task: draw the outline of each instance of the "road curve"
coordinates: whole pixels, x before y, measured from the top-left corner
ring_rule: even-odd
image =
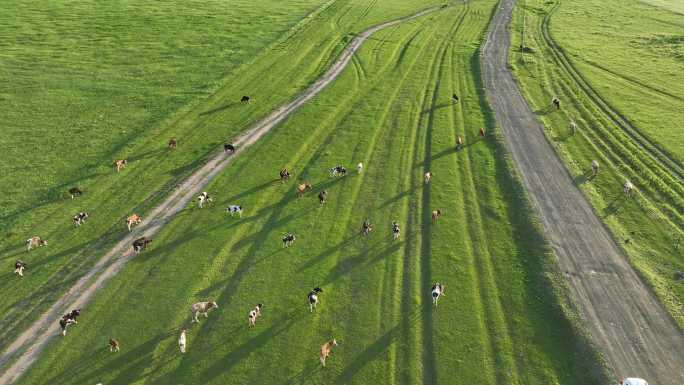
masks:
[[[235,154],[229,155],[222,151],[197,170],[179,185],[172,194],[145,216],[145,220],[136,228],[124,237],[96,263],[97,264],[73,286],[46,312],[3,351],[0,357],[0,368],[12,363],[0,376],[0,385],[10,384],[18,379],[36,360],[51,338],[60,334],[58,323],[60,316],[73,308],[85,308],[99,288],[120,271],[126,262],[133,258],[131,247],[133,240],[142,236],[150,237],[156,233],[193,199],[220,172],[227,166],[236,155],[255,142],[275,126],[333,82],[348,64],[354,54],[362,45],[366,39],[379,30],[437,11],[440,7],[432,7],[408,16],[373,26],[356,36],[348,45],[334,64],[312,85],[293,100],[282,106],[244,132],[234,143],[237,149]]]
[[[515,0],[502,0],[491,23],[489,33],[482,53],[481,64],[487,95],[504,135],[506,145],[517,165],[528,193],[538,212],[547,237],[556,253],[560,267],[567,277],[571,291],[597,348],[602,352],[617,378],[636,376],[645,378],[650,384],[665,385],[678,385],[684,383],[684,337],[670,316],[650,290],[639,278],[607,230],[598,218],[553,149],[535,115],[524,99],[507,65],[510,41],[508,29]]]

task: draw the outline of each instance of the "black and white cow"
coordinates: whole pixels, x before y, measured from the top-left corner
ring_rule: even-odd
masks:
[[[398,239],[400,234],[400,230],[399,226],[397,222],[392,222],[392,230],[393,238],[394,240]]]
[[[230,214],[231,217],[235,215],[233,214],[238,214],[238,215],[241,219],[243,210],[241,206],[237,205],[229,205],[227,209],[226,208],[226,212]]]
[[[438,282],[432,286],[431,292],[432,300],[434,305],[437,306],[439,297],[443,295],[444,295],[444,287],[445,286]]]
[[[213,202],[213,200],[211,196],[205,191],[198,195],[198,202],[199,208],[203,208],[204,204],[209,202]]]
[[[72,324],[76,324],[78,323],[76,319],[80,314],[81,309],[75,309],[70,312],[65,314],[60,320],[59,323],[62,330],[62,335],[65,336],[67,331],[67,327]]]
[[[139,253],[146,248],[148,244],[152,242],[152,239],[149,239],[145,237],[143,237],[136,239],[133,243],[133,248],[135,253]]]
[[[23,277],[23,271],[27,268],[27,264],[24,262],[20,260],[17,260],[15,263],[14,267],[15,267],[14,273],[21,277]]]
[[[347,171],[343,166],[337,165],[339,166],[332,167],[330,170],[331,174],[333,177],[338,176],[345,176]]]
[[[313,312],[319,302],[319,300],[318,295],[324,291],[319,287],[316,287],[311,291],[309,292],[308,296],[307,296],[310,309],[310,312]]]
[[[362,235],[367,236],[372,231],[373,227],[373,226],[369,221],[367,218],[363,223],[362,226]]]
[[[78,214],[74,215],[73,220],[74,225],[78,227],[79,226],[84,223],[89,216],[87,212],[79,212]]]
[[[296,240],[296,236],[294,234],[290,233],[289,233],[282,237],[283,247],[287,248],[291,246],[294,242]]]
[[[248,315],[249,323],[249,327],[254,327],[256,323],[256,319],[260,316],[261,316],[261,310],[264,306],[260,303],[255,306],[255,308],[250,311]]]

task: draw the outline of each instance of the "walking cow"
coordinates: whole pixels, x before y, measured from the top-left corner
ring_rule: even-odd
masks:
[[[192,323],[199,322],[198,316],[201,314],[208,318],[208,313],[211,309],[218,308],[217,302],[199,302],[195,303],[191,306],[191,312],[193,316]]]
[[[60,320],[59,322],[62,330],[62,335],[65,336],[67,332],[67,327],[72,324],[76,324],[78,323],[76,319],[80,314],[81,309],[75,309],[70,312],[65,314]]]
[[[74,217],[72,219],[75,226],[80,227],[86,220],[89,216],[87,212],[79,212],[78,214],[74,215]]]
[[[307,297],[310,309],[310,312],[313,312],[319,302],[319,297],[318,299],[319,294],[323,292],[323,290],[319,287],[315,287],[314,289],[310,291]]]
[[[255,306],[255,308],[250,311],[248,315],[249,324],[248,326],[253,328],[256,324],[256,320],[260,315],[261,317],[261,310],[263,306],[261,303],[260,303]]]
[[[149,239],[144,236],[135,240],[134,239],[133,246],[134,252],[137,254],[146,249],[147,245],[152,242],[152,239]]]
[[[117,173],[120,172],[121,169],[125,168],[127,164],[127,160],[125,159],[119,159],[114,162],[114,165],[116,169]]]
[[[45,240],[41,239],[42,238],[38,236],[34,236],[26,240],[27,247],[28,251],[35,247],[40,247],[49,245],[47,244],[49,243]]]
[[[332,348],[338,345],[336,340],[334,338],[329,341],[325,343],[321,346],[320,353],[320,361],[323,367],[325,367],[327,357],[331,354],[332,350]]]
[[[24,262],[20,260],[17,260],[15,263],[14,267],[15,267],[14,273],[18,275],[19,277],[23,277],[23,273],[26,268],[27,270],[27,264]]]
[[[444,295],[444,287],[445,286],[440,283],[435,283],[432,287],[431,292],[432,300],[434,305],[437,306],[439,297],[443,295]]]
[[[132,227],[142,222],[142,217],[137,214],[131,214],[126,220],[128,231],[131,231]]]
[[[284,248],[288,248],[293,244],[296,239],[296,237],[294,234],[290,233],[289,233],[285,235],[284,235],[282,239],[283,246]]]

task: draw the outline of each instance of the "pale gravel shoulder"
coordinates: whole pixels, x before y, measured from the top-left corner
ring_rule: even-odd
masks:
[[[277,109],[250,128],[235,140],[236,152],[232,155],[221,152],[192,174],[178,186],[162,203],[147,214],[143,222],[121,240],[97,262],[95,266],[74,284],[57,302],[5,349],[0,357],[0,367],[4,366],[20,354],[0,377],[0,385],[10,384],[18,379],[38,358],[50,339],[60,335],[58,321],[61,315],[73,308],[85,308],[97,291],[121,270],[125,263],[134,257],[131,245],[134,239],[142,236],[151,237],[155,234],[192,200],[220,172],[230,163],[232,159],[251,145],[335,80],[348,64],[354,54],[362,45],[366,39],[379,30],[437,11],[438,7],[426,9],[415,14],[377,25],[369,28],[358,35],[352,40],[335,63],[311,86],[293,100]]]
[[[510,40],[508,28],[515,0],[501,0],[499,8],[492,21],[481,59],[481,64],[488,98],[504,135],[506,145],[520,171],[524,185],[540,217],[545,233],[557,256],[560,267],[568,279],[571,292],[594,342],[615,374],[616,381],[624,377],[642,377],[652,384],[663,385],[678,385],[684,383],[684,336],[670,315],[647,286],[639,278],[604,225],[599,219],[546,138],[543,128],[521,94],[508,66]]]

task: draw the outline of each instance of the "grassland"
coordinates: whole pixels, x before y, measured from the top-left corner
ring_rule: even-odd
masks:
[[[142,214],[235,134],[306,87],[328,66],[351,36],[369,25],[411,13],[435,3],[381,0],[370,3],[348,0],[326,1],[233,1],[228,7],[221,1],[148,3],[140,2],[117,3],[86,0],[77,4],[49,2],[27,4],[20,1],[2,3],[14,15],[0,21],[0,78],[4,85],[1,104],[3,161],[0,165],[0,261],[6,268],[0,275],[0,291],[13,294],[0,298],[0,346],[5,346],[12,336],[32,321],[81,276],[108,247],[125,232],[123,219],[132,212]],[[27,253],[23,242],[34,234],[48,240],[50,246]],[[29,263],[28,275],[21,281],[12,276],[11,267],[17,257]],[[69,219],[83,209],[92,216],[86,225],[75,230]],[[117,176],[111,165],[115,159],[127,158],[130,166]],[[70,200],[65,190],[79,185],[86,193],[81,199]],[[178,151],[168,152],[165,143],[174,135],[179,141]],[[235,102],[246,93],[255,101],[246,107]]]
[[[684,281],[677,278],[678,272],[684,271],[684,256],[681,247],[684,205],[684,185],[681,178],[682,138],[680,127],[671,123],[682,120],[684,108],[681,67],[680,45],[675,38],[671,47],[666,49],[656,44],[639,43],[681,35],[681,17],[673,13],[637,2],[603,2],[587,0],[576,2],[554,2],[528,1],[516,10],[511,58],[515,73],[528,101],[546,127],[548,136],[566,163],[577,184],[586,194],[638,271],[653,288],[680,326],[684,328]],[[627,200],[621,188],[626,180],[631,180],[639,190],[635,197]],[[594,158],[601,163],[601,171],[596,179],[589,178],[588,167]],[[549,105],[554,94],[562,99],[562,109],[554,112]],[[579,125],[578,133],[573,136],[569,126],[571,119]],[[524,55],[519,49],[523,32],[525,41]]]
[[[481,90],[477,49],[496,2],[479,1],[453,7],[381,32],[368,41],[341,77],[328,89],[244,153],[207,188],[218,197],[215,206],[201,210],[190,206],[156,237],[153,247],[126,266],[97,296],[65,339],[56,339],[20,383],[121,384],[269,384],[324,383],[585,384],[600,383],[596,362],[562,309],[565,305],[550,255],[510,169]],[[175,345],[179,328],[190,325],[187,309],[192,302],[212,298],[221,306],[208,319],[190,327],[188,355],[180,356]],[[297,200],[293,181],[281,185],[276,173],[285,166],[294,171],[294,179],[312,181],[315,191]],[[324,370],[317,363],[317,347],[332,335],[341,342]],[[326,169],[339,163],[352,167],[360,160],[367,164],[364,173],[332,180]],[[323,286],[322,304],[313,315],[306,308],[305,294],[315,285]],[[448,285],[438,311],[430,306],[429,289],[434,280]],[[246,313],[257,302],[266,304],[256,328],[248,331]],[[246,210],[243,219],[229,218],[222,209],[229,204],[241,204]],[[119,338],[123,351],[112,355],[104,350],[108,336]],[[359,237],[360,224],[367,217],[377,226],[368,238]],[[279,237],[293,231],[299,238],[290,249],[282,249]],[[389,228],[395,219],[403,226],[400,240],[392,241]],[[314,195],[323,188],[329,191],[329,201],[321,207]],[[430,211],[443,208],[445,216],[431,226]],[[436,175],[430,187],[423,186],[422,175],[428,169]],[[464,136],[466,145],[460,152],[453,150],[457,135]],[[488,127],[489,137],[479,138],[477,128]],[[452,92],[462,96],[458,105],[450,101]]]

